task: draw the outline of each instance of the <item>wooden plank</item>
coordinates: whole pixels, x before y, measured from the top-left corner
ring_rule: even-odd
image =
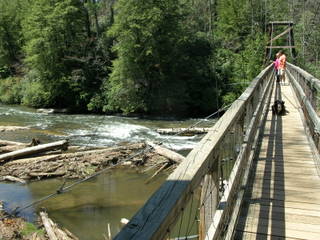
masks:
[[[291,168],[299,168],[301,171],[302,165],[304,169],[315,169],[315,165],[313,161],[307,162],[295,160],[299,162],[297,162],[289,161],[288,159],[284,159],[281,157],[275,161],[274,158],[268,159],[269,160],[259,161],[255,162],[255,166],[260,167],[260,166],[269,167],[275,168],[276,169],[293,167]]]
[[[260,158],[256,160],[256,164],[259,164],[259,162],[264,162],[271,163],[271,162],[276,165],[281,165],[285,163],[288,164],[292,163],[294,167],[294,165],[308,167],[315,167],[315,163],[313,159],[297,159],[297,158],[293,156],[289,157],[285,156],[271,156],[273,157],[264,158]]]
[[[311,224],[299,223],[293,223],[289,221],[285,222],[286,221],[278,221],[272,218],[266,219],[262,219],[258,217],[252,218],[251,217],[246,219],[246,222],[242,217],[240,219],[237,231],[238,230],[249,232],[254,232],[262,234],[266,234],[267,233],[272,236],[277,237],[295,238],[309,240],[314,240],[320,238],[320,226]]]
[[[309,232],[318,233],[319,235],[320,231],[320,227],[318,224],[300,223],[295,223],[288,221],[287,222],[278,220],[279,219],[253,217],[245,218],[241,217],[239,220],[239,230],[242,230],[250,232],[254,232],[253,228],[256,226],[260,225],[268,227],[273,225],[276,228],[282,228],[279,226],[281,226],[285,225],[285,229],[287,233],[287,230],[295,230],[300,232],[304,232],[304,234],[308,233]],[[290,236],[290,234],[286,234],[286,236]]]
[[[270,25],[293,25],[294,24],[293,21],[271,21],[267,24]]]
[[[275,178],[267,178],[256,176],[251,182],[251,183],[250,187],[253,184],[258,184],[267,183],[271,186],[291,187],[298,187],[302,188],[307,187],[307,188],[316,189],[316,191],[320,191],[320,183],[317,181],[311,181],[308,179],[302,179],[292,178],[288,180],[287,178],[286,180],[280,179],[276,180]]]
[[[294,28],[292,27],[290,27],[283,32],[275,37],[269,41],[267,42],[270,43],[278,39],[288,33]]]
[[[241,214],[241,217],[259,218],[266,219],[281,221],[285,222],[298,223],[308,224],[320,226],[320,216],[315,214],[316,211],[299,209],[289,208],[283,208],[271,206],[260,205],[256,204],[252,205],[250,204],[249,206],[245,206]]]
[[[278,167],[274,168],[270,168],[263,166],[260,165],[256,167],[256,171],[261,172],[275,172],[276,174],[283,175],[295,174],[306,175],[315,175],[317,174],[317,170],[315,168],[313,169],[309,169],[311,168],[305,169],[304,167],[303,171],[300,166],[300,168],[294,167],[287,167],[283,169],[284,168]]]
[[[246,194],[246,198],[261,199],[259,198],[268,199],[282,200],[300,202],[312,203],[319,202],[320,200],[319,194],[318,196],[314,196],[314,191],[310,192],[304,192],[304,193],[297,191],[290,191],[290,190],[279,192],[281,191],[274,191],[272,190],[268,191],[261,189],[253,189],[252,192],[247,192]]]
[[[296,48],[296,46],[266,46],[266,48],[271,49],[285,49],[292,48]]]
[[[319,199],[320,197],[320,185],[318,185],[314,187],[313,188],[308,186],[308,184],[307,183],[306,187],[296,186],[288,184],[284,185],[285,184],[279,184],[275,185],[270,182],[272,181],[267,180],[266,181],[256,182],[246,187],[250,188],[248,189],[253,189],[252,191],[254,191],[254,189],[264,189],[264,190],[278,192],[276,193],[283,192],[289,190],[296,191],[300,192],[302,194],[305,192],[310,192],[319,191]]]
[[[273,172],[257,171],[255,173],[255,178],[272,179],[279,181],[290,181],[294,180],[299,181],[303,180],[312,181],[319,181],[319,177],[314,175],[306,175],[308,174],[301,175],[303,174],[295,175],[289,175],[281,174]]]
[[[259,199],[245,199],[245,204],[249,205],[251,204],[255,204],[259,203],[261,205],[275,206],[291,208],[300,209],[302,208],[307,210],[320,211],[320,203],[316,204],[317,203],[299,202],[290,201],[286,200],[282,200],[270,199],[261,198]]]
[[[269,235],[265,234],[260,234],[249,232],[245,232],[237,230],[235,235],[235,239],[252,240],[302,240],[304,239],[291,238],[285,237],[287,238],[282,237]]]

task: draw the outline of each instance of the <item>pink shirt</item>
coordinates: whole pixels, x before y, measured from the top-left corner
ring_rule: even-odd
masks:
[[[280,60],[278,57],[274,62],[274,66],[276,70],[278,70],[280,66]]]

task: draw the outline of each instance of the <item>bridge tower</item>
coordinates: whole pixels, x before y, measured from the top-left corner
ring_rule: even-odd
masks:
[[[269,60],[274,58],[273,49],[290,49],[290,52],[293,59],[295,59],[297,54],[296,53],[295,45],[294,44],[293,25],[294,25],[292,21],[272,21],[274,22],[269,22],[267,25],[267,29],[269,37],[269,40],[266,47],[266,53],[265,62],[267,63]],[[286,35],[287,35],[287,45],[274,45],[274,41]],[[283,27],[287,27],[281,33],[275,36],[273,36],[276,30]]]

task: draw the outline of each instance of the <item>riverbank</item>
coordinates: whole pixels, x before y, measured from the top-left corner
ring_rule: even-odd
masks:
[[[184,122],[153,121],[130,118],[124,118],[112,116],[45,114],[36,113],[29,109],[20,107],[0,106],[1,121],[0,126],[8,126],[1,134],[1,139],[22,144],[4,145],[0,149],[0,154],[2,154],[29,147],[33,138],[40,140],[40,144],[44,144],[69,139],[69,145],[68,150],[53,150],[33,156],[26,156],[20,159],[11,159],[1,165],[3,172],[2,178],[12,175],[24,178],[27,184],[10,183],[8,178],[2,182],[0,188],[2,199],[10,212],[17,207],[23,207],[48,195],[57,191],[67,178],[67,186],[79,180],[70,180],[74,178],[82,179],[105,169],[111,169],[98,176],[77,186],[70,191],[23,211],[20,215],[31,222],[36,222],[35,215],[45,208],[50,216],[62,226],[67,228],[81,239],[101,240],[106,231],[106,225],[110,223],[112,236],[116,235],[122,227],[120,221],[123,217],[129,219],[161,184],[165,180],[167,175],[177,164],[165,157],[153,151],[145,141],[156,143],[163,142],[162,147],[178,151],[192,148],[200,137],[170,136],[164,136],[157,133],[155,129],[169,126],[174,128],[193,124],[196,120]],[[8,127],[12,125],[29,128],[27,129],[14,129]],[[129,158],[149,148],[148,152],[130,159]],[[128,147],[132,146],[132,151],[127,151]],[[60,170],[66,170],[62,176]],[[151,177],[160,170],[160,174]]]
[[[0,179],[3,181],[15,181],[25,184],[29,182],[44,180],[49,178],[82,179],[93,175],[99,171],[110,168],[121,168],[130,169],[135,168],[137,171],[144,172],[148,171],[155,172],[145,183],[149,183],[161,170],[173,168],[179,160],[175,159],[175,154],[172,158],[165,157],[167,149],[154,145],[150,146],[151,143],[123,143],[113,147],[88,148],[72,146],[67,149],[55,150],[41,153],[40,156],[35,156],[12,160],[0,163]],[[38,221],[34,224],[26,221],[25,219],[17,217],[12,217],[2,211],[0,226],[0,239],[9,240],[17,239],[28,240],[45,240],[50,239],[45,232],[44,228],[43,219],[40,224]],[[7,151],[14,149],[11,153],[17,151],[21,151],[21,149],[32,148],[31,144],[25,144],[16,142],[0,141],[1,145],[0,150]],[[64,234],[70,236],[74,236],[68,231],[64,229]],[[56,239],[78,239],[76,238],[58,238]],[[56,230],[57,234],[61,233],[61,230]],[[11,148],[5,145],[3,143],[8,143]],[[172,152],[168,151],[171,157]],[[53,222],[52,226],[57,226]]]
[[[31,223],[22,218],[9,215],[4,209],[2,202],[0,200],[0,239],[3,240],[51,240],[55,239],[72,240],[79,240],[76,236],[66,229],[61,228],[48,217],[48,214],[42,211],[39,215],[38,220],[36,224]]]

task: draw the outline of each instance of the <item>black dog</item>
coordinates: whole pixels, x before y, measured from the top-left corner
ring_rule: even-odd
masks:
[[[272,113],[275,114],[279,115],[283,115],[286,113],[285,104],[284,106],[285,102],[281,100],[276,100],[272,106]]]

